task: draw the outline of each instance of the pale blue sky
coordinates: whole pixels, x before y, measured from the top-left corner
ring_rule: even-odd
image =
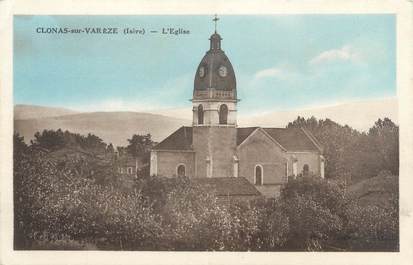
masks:
[[[135,110],[142,111],[163,108],[178,108],[190,106],[195,72],[199,62],[209,47],[208,37],[213,33],[212,16],[14,16],[14,104],[30,104],[65,107],[91,111],[96,110]],[[257,16],[220,16],[218,31],[223,38],[222,46],[232,63],[236,73],[238,94],[241,99],[239,109],[241,114],[274,110],[292,109],[350,101],[390,97],[396,96],[396,66],[395,15],[279,15]],[[161,30],[164,26],[189,29],[192,34],[176,36],[155,34],[135,35],[37,34],[36,27],[106,27],[133,27]]]

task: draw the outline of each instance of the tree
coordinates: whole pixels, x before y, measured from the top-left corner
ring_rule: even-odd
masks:
[[[63,132],[60,128],[57,130],[43,130],[43,133],[37,132],[35,133],[34,138],[35,139],[31,141],[31,145],[47,149],[50,151],[55,151],[61,149],[65,147],[76,148],[76,147],[88,150],[90,152],[99,153],[103,153],[106,149],[106,143],[104,143],[102,139],[95,135],[89,133],[86,137],[79,134],[75,134],[68,131]]]
[[[13,147],[14,159],[14,163],[15,165],[19,163],[22,159],[23,156],[27,150],[28,146],[27,145],[24,141],[24,137],[19,135],[19,133],[15,132],[14,131],[13,138]]]
[[[117,146],[116,149],[118,153],[119,156],[122,156],[126,154],[127,152],[126,148],[125,147]]]
[[[346,217],[347,223],[343,234],[346,234],[346,243],[345,247],[350,250],[398,251],[399,243],[399,199],[398,192],[399,188],[398,177],[393,175],[388,171],[382,171],[375,177],[363,181],[352,186],[346,195],[348,203],[346,210]]]
[[[106,150],[107,153],[112,154],[116,151],[115,150],[111,142],[107,147]]]
[[[390,170],[394,174],[398,175],[399,171],[399,127],[394,124],[390,119],[384,118],[383,120],[379,119],[375,122],[374,126],[369,130],[368,134],[371,140],[372,152],[376,152],[379,156],[378,159],[382,165],[381,170]]]
[[[379,251],[398,251],[399,245],[399,237],[398,214],[397,207],[388,208],[384,208],[372,205],[361,205],[356,202],[353,202],[348,208],[347,216],[348,221],[345,232],[347,239],[346,248],[350,250]]]
[[[106,143],[104,143],[102,139],[95,135],[89,133],[85,139],[84,137],[84,144],[82,147],[91,151],[97,152],[100,153],[104,153],[106,149]]]
[[[226,251],[323,250],[398,250],[398,188],[397,177],[385,170],[375,178],[358,182],[356,197],[353,184],[349,189],[334,179],[335,174],[347,174],[358,180],[374,174],[376,170],[398,168],[397,162],[394,158],[398,153],[398,127],[388,119],[378,120],[368,133],[360,133],[347,126],[342,126],[330,120],[303,119],[299,117],[291,126],[305,126],[324,144],[331,179],[301,178],[290,180],[282,189],[279,199],[257,200],[252,202],[238,201],[220,201],[209,188],[195,183],[186,177],[170,178],[149,176],[149,172],[142,177],[126,182],[115,172],[115,168],[110,162],[88,150],[114,151],[113,145],[107,145],[98,137],[90,134],[86,136],[60,131],[46,130],[36,136],[31,146],[27,146],[20,135],[14,133],[14,205],[15,249],[78,249],[96,247],[100,249],[155,250],[222,250]],[[117,150],[137,155],[147,155],[153,143],[149,135],[139,136],[134,134],[128,145]]]
[[[142,135],[140,135],[134,134],[131,139],[128,139],[129,144],[126,148],[128,153],[134,157],[137,157],[142,156],[149,153],[151,147],[153,146],[153,142],[150,134]]]
[[[390,119],[386,118],[384,120],[378,119],[368,133],[361,133],[353,129],[347,125],[343,126],[329,119],[321,120],[317,120],[313,117],[306,119],[300,116],[295,120],[287,125],[288,128],[304,128],[311,132],[321,144],[323,148],[323,154],[326,159],[326,166],[325,170],[327,178],[339,179],[349,184],[360,181],[364,179],[376,176],[382,170],[390,170],[394,174],[398,174],[398,158],[399,154],[398,139],[398,127]]]
[[[48,157],[48,153],[35,148],[31,148],[14,171],[15,233],[15,249],[31,249],[33,245],[39,242],[56,242],[63,238],[80,242],[85,241],[97,244],[98,248],[123,249],[153,249],[154,245],[161,240],[157,239],[161,234],[159,219],[149,206],[145,204],[139,191],[135,189],[126,193],[111,185],[97,185],[93,179],[76,176],[77,169],[72,166],[77,165],[80,161],[74,161],[64,164],[64,167],[57,168],[56,163]]]
[[[318,178],[299,178],[289,182],[281,191],[280,203],[282,211],[287,217],[289,230],[288,239],[285,248],[292,250],[308,250],[312,251],[329,249],[330,246],[338,236],[343,227],[343,219],[345,207],[344,194],[343,189],[337,184]]]
[[[55,150],[61,148],[65,145],[65,141],[63,132],[60,128],[56,131],[52,130],[44,130],[41,134],[37,131],[34,136],[34,140],[31,141],[33,145],[51,150]]]

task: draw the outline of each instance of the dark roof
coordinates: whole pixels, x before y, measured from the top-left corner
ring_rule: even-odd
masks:
[[[204,186],[204,185],[215,190],[216,191],[215,195],[218,196],[260,196],[261,194],[248,180],[242,177],[234,178],[236,177],[226,177],[222,178],[194,178],[190,180],[195,183]]]
[[[319,151],[319,149],[314,143],[310,137],[305,133],[303,129],[297,128],[263,128],[269,135],[288,151]]]
[[[315,145],[312,139],[302,129],[298,128],[263,128],[263,130],[284,148],[288,151],[320,151],[317,145]],[[238,128],[237,145],[240,145],[257,127],[250,127],[248,128]]]
[[[207,92],[212,89],[223,91],[232,91],[230,98],[232,99],[236,99],[236,79],[233,67],[229,59],[221,48],[221,42],[222,38],[216,33],[210,37],[211,42],[210,49],[202,59],[195,74],[194,83],[194,90],[193,97],[197,99],[204,99],[212,97],[210,93],[196,93],[196,91],[203,91]],[[219,74],[221,66],[226,68],[226,74],[222,76]],[[200,76],[200,70],[202,67],[203,74]],[[223,96],[225,94],[218,94]]]
[[[244,128],[238,128],[237,131],[237,146],[241,144],[252,132],[258,128],[259,127],[248,127]]]
[[[293,152],[298,151],[321,151],[317,145],[316,139],[309,132],[305,132],[303,129],[297,128],[262,128],[265,132],[285,149],[285,150]],[[192,150],[192,127],[181,127],[153,148],[153,150]],[[252,134],[258,127],[237,128],[237,146],[244,142],[248,136]]]
[[[162,141],[153,148],[153,150],[192,150],[192,127],[187,127],[183,126]]]

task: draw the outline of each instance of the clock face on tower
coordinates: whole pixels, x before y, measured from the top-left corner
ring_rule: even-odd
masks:
[[[218,72],[221,77],[225,77],[227,74],[227,68],[225,66],[221,66],[218,71]]]
[[[199,69],[199,75],[201,78],[205,76],[205,67],[203,66],[202,65]]]

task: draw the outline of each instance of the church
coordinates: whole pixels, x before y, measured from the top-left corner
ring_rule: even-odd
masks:
[[[262,194],[267,197],[273,197],[277,195],[281,186],[287,182],[289,177],[295,177],[299,175],[318,176],[324,179],[324,160],[321,146],[312,134],[304,129],[294,128],[237,127],[237,106],[238,102],[236,78],[233,66],[221,47],[222,37],[215,31],[210,38],[210,47],[200,62],[195,74],[192,102],[193,121],[190,127],[181,127],[154,147],[151,151],[150,164],[150,174],[161,176],[186,176],[192,178],[244,178]]]

